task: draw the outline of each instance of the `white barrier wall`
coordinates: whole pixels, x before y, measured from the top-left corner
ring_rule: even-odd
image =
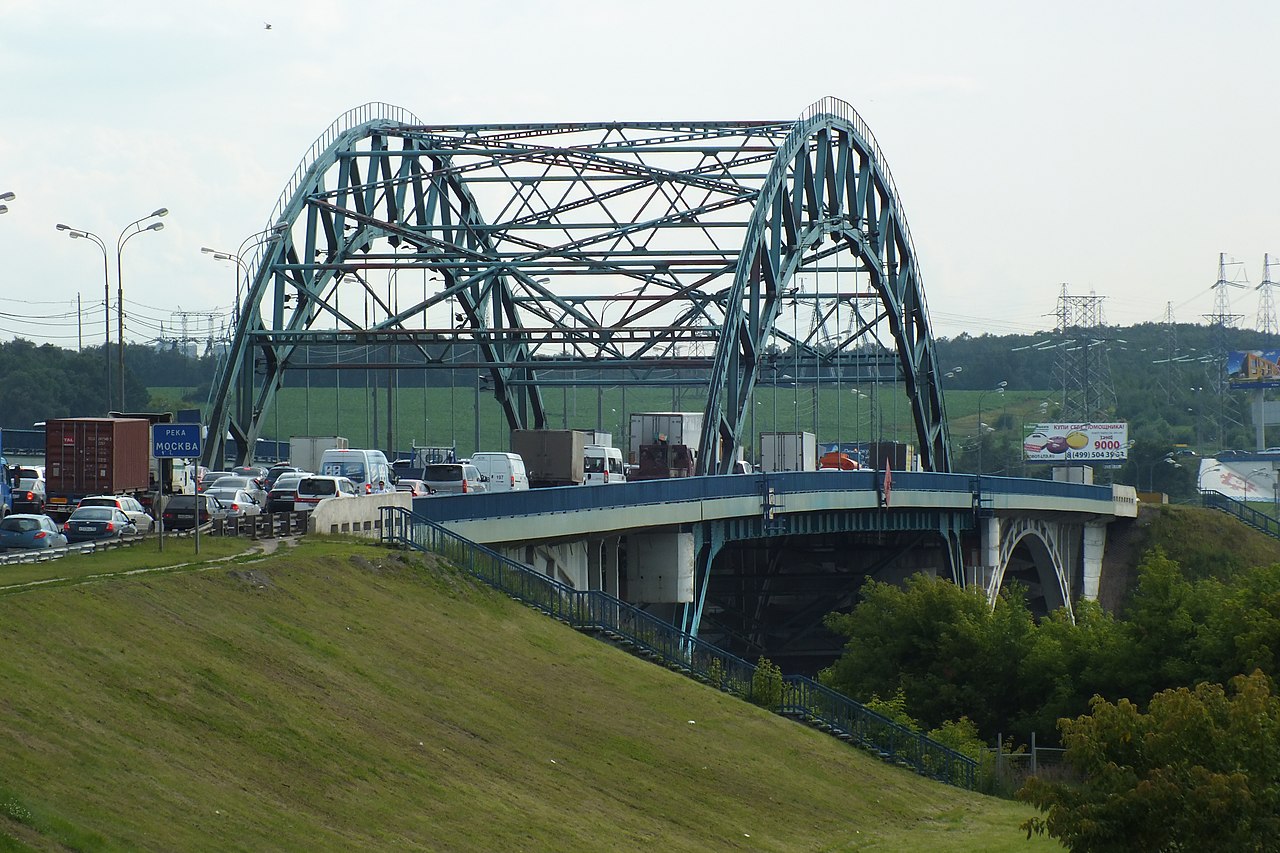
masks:
[[[376,537],[381,536],[381,525],[380,506],[397,506],[412,510],[412,496],[408,491],[395,493],[341,498],[327,498],[319,502],[308,518],[308,533],[337,534],[346,534]]]

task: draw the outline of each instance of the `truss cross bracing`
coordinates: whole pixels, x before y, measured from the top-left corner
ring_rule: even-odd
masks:
[[[566,384],[697,386],[704,418],[699,471],[727,471],[736,457],[755,384],[781,356],[808,365],[796,384],[893,380],[908,402],[923,466],[944,472],[950,467],[943,401],[917,258],[889,170],[869,130],[848,104],[826,98],[795,120],[723,122],[621,122],[432,126],[388,105],[367,105],[340,118],[313,146],[286,188],[249,266],[248,292],[212,401],[210,436],[235,435],[241,448],[252,447],[289,369],[317,366],[299,356],[306,348],[384,345],[397,351],[390,365],[396,369],[478,369],[511,428],[550,428],[545,388]],[[788,311],[788,299],[805,299],[805,309]],[[211,440],[205,462],[222,450]]]

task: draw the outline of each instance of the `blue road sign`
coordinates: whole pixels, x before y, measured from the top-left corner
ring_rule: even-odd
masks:
[[[203,425],[197,423],[165,423],[152,425],[152,456],[157,459],[168,458],[195,458],[201,456]]]

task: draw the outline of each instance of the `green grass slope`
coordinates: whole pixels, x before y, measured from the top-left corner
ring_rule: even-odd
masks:
[[[310,542],[255,562],[97,579],[0,594],[0,849],[306,850],[366,849],[455,851],[630,850],[998,850],[1053,849],[1018,832],[1026,807],[937,784],[884,764],[845,744],[621,652],[519,605],[426,556],[406,556],[362,543]]]

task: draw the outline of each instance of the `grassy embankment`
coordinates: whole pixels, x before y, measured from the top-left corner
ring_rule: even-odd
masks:
[[[1229,515],[1220,511],[1190,506],[1168,505],[1155,505],[1144,509],[1140,527],[1144,535],[1140,544],[1142,552],[1157,546],[1178,563],[1189,578],[1227,577],[1245,568],[1280,564],[1280,542],[1239,522]]]
[[[1045,841],[1028,845],[1016,827],[1028,810],[1016,804],[958,791],[886,765],[845,744],[618,651],[533,612],[428,558],[402,556],[372,545],[315,540],[258,562],[109,577],[0,595],[0,831],[0,849],[148,849],[713,850],[1052,850]],[[48,574],[66,578],[79,571],[73,556]]]

